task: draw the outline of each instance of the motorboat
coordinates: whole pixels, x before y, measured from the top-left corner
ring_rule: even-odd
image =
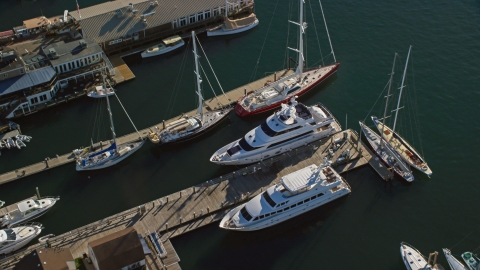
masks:
[[[446,248],[444,248],[443,251],[447,261],[449,265],[452,270],[469,270],[469,268],[465,267],[461,262],[452,255],[450,250]]]
[[[197,114],[190,116],[186,116],[169,123],[161,130],[157,129],[148,135],[149,140],[153,143],[160,144],[183,142],[197,137],[203,134],[225,119],[233,108],[229,107],[204,112],[204,100],[201,89],[201,82],[198,59],[199,55],[197,54],[196,37],[194,31],[192,31],[192,38],[194,50],[195,69],[197,89],[194,89],[198,96],[198,103]]]
[[[112,166],[127,158],[143,146],[145,141],[140,134],[132,122],[132,124],[139,135],[139,139],[117,145],[112,113],[110,106],[109,97],[107,94],[105,97],[107,101],[107,106],[109,114],[110,126],[113,139],[111,144],[104,149],[101,146],[100,149],[94,149],[93,145],[86,151],[80,151],[77,149],[73,151],[76,159],[76,171],[95,170]],[[122,105],[122,107],[130,120],[130,118]],[[114,93],[119,102],[118,96]],[[105,76],[104,78],[104,86],[105,84]]]
[[[220,223],[220,228],[239,231],[251,231],[263,229],[280,223],[316,208],[341,197],[351,193],[351,189],[347,182],[326,162],[325,164],[318,166],[314,164],[284,176],[280,179],[279,183],[270,187],[265,191],[227,213]]]
[[[402,158],[404,162],[431,177],[432,172],[425,160],[410,144],[395,131],[397,121],[398,113],[400,110],[400,103],[405,80],[406,73],[411,50],[411,46],[410,46],[408,54],[402,79],[397,107],[394,111],[395,111],[394,123],[393,124],[393,130],[385,124],[386,115],[388,103],[388,99],[390,95],[390,89],[392,81],[392,77],[394,73],[393,67],[390,81],[389,92],[386,97],[387,98],[384,117],[382,123],[376,116],[372,116],[372,120],[380,133],[387,143],[391,145],[393,150]]]
[[[471,252],[464,252],[461,256],[464,261],[469,269],[472,270],[479,270],[480,268],[480,261],[479,257]]]
[[[109,87],[100,86],[96,86],[94,90],[89,92],[87,95],[88,97],[95,98],[104,98],[104,97],[113,95],[115,92],[113,88]]]
[[[430,253],[428,260],[415,248],[409,244],[405,242],[401,242],[400,249],[401,256],[403,261],[405,265],[407,270],[445,270],[441,265],[436,263],[438,252]]]
[[[229,19],[227,14],[225,16],[224,23],[221,25],[207,30],[207,36],[218,36],[235,34],[247,31],[259,25],[259,21],[255,14],[251,13],[250,15],[242,18],[234,19]],[[227,13],[227,9],[225,9]]]
[[[18,146],[16,145],[14,140],[10,137],[11,138],[7,138],[7,141],[10,146],[10,148],[14,148]]]
[[[408,182],[413,182],[414,178],[413,174],[409,167],[404,163],[402,158],[395,152],[389,144],[376,133],[362,122],[359,122],[362,131],[370,145],[375,152],[389,168],[393,168],[396,173]]]
[[[6,140],[2,140],[2,143],[4,146],[5,147],[8,149],[11,149],[11,147],[8,141]]]
[[[293,96],[288,105],[283,103],[280,110],[269,117],[261,125],[250,131],[243,137],[219,149],[211,156],[210,161],[221,165],[235,165],[248,164],[260,161],[264,159],[278,155],[320,139],[335,133],[341,131],[341,126],[327,108],[321,103],[308,107],[301,103],[298,103]]]
[[[18,139],[14,142],[16,143],[18,148],[20,149],[22,147],[26,147],[26,144],[21,140]]]
[[[12,228],[4,229],[0,230],[0,254],[8,254],[17,250],[18,250],[26,245],[32,240],[40,234],[42,230],[41,224],[37,223],[28,224]]]
[[[41,216],[51,209],[60,198],[61,197],[45,197],[36,200],[34,199],[28,199],[17,204],[17,209],[16,209],[5,214],[0,220],[0,225],[10,227],[23,223],[30,221]]]
[[[4,206],[5,202],[0,200],[0,208]]]
[[[304,70],[304,50],[303,39],[307,26],[303,19],[303,9],[304,1],[300,0],[300,16],[299,14],[300,22],[292,22],[300,27],[299,34],[299,49],[288,48],[298,53],[297,63],[298,64],[295,72],[287,76],[282,76],[277,80],[273,82],[267,81],[264,86],[247,93],[239,99],[235,108],[236,114],[241,117],[262,113],[279,107],[283,104],[288,103],[291,98],[295,96],[300,96],[305,94],[314,88],[336,72],[340,64],[336,61],[332,46],[332,53],[335,63],[330,65],[316,67]]]
[[[167,53],[172,51],[183,46],[184,46],[185,43],[181,37],[177,35],[165,39],[161,41],[163,42],[159,44],[149,48],[141,53],[141,57],[144,58],[155,56]]]

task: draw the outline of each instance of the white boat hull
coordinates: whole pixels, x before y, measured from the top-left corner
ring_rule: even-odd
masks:
[[[146,50],[141,53],[141,57],[144,58],[146,58],[161,55],[170,52],[179,48],[183,46],[184,46],[185,43],[183,42],[179,44],[176,44],[178,45],[168,47],[162,50],[160,50],[153,52],[148,52],[148,50]]]
[[[236,34],[247,31],[255,27],[259,24],[259,20],[258,19],[253,23],[251,24],[241,28],[238,28],[230,30],[226,30],[223,26],[219,28],[212,31],[207,31],[207,36],[216,36],[229,35]]]
[[[452,270],[468,270],[470,269],[465,266],[457,259],[452,255],[450,250],[445,248],[444,247],[443,251],[449,265]]]
[[[22,239],[21,239],[16,242],[9,245],[8,244],[0,248],[0,254],[7,254],[11,253],[20,249],[26,245],[41,233],[42,229],[40,226],[31,226],[31,229],[35,231],[30,234]]]
[[[402,242],[400,246],[400,251],[402,258],[402,260],[408,270],[433,269],[427,262],[425,258],[419,251],[414,248],[403,242]]]
[[[140,144],[136,147],[132,149],[124,155],[116,157],[116,158],[108,160],[107,161],[96,166],[92,166],[88,167],[79,166],[77,162],[76,166],[76,170],[79,171],[96,170],[106,168],[114,165],[120,162],[128,157],[142,147],[145,141],[146,140],[142,140]]]

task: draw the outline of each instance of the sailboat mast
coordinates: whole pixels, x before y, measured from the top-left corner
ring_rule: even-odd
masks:
[[[194,55],[196,71],[197,86],[197,90],[199,106],[197,110],[197,113],[201,116],[199,117],[203,117],[203,98],[201,92],[201,80],[198,65],[198,59],[196,43],[195,37],[195,33],[196,32],[192,31],[192,38],[194,50]]]
[[[114,126],[112,114],[110,105],[109,101],[109,97],[107,93],[106,97],[109,116],[111,127],[111,129],[113,137],[113,144],[117,143],[116,142],[116,135],[114,130]],[[103,76],[104,83],[105,93],[106,91],[105,76]]]
[[[394,122],[393,129],[392,129],[394,134],[395,132],[395,130],[398,113],[401,99],[402,93],[403,91],[405,78],[408,65],[410,54],[412,46],[410,46],[409,49],[406,62],[402,79],[398,101],[396,110]]]
[[[331,40],[329,33],[327,24],[323,9],[321,2],[321,0],[319,0],[319,2],[323,18],[325,27],[331,49],[331,52],[333,56],[334,60],[334,62],[337,62],[336,59],[333,48]]]
[[[225,18],[228,18],[228,0],[226,0],[225,11]]]
[[[303,17],[303,8],[304,0],[300,0],[300,7],[299,24],[300,28],[299,39],[299,55],[298,62],[297,73],[299,77],[299,79],[300,81],[302,76],[303,70],[303,61],[304,63],[303,54],[303,36],[304,32]]]
[[[394,71],[395,67],[396,55],[395,53],[392,69],[392,70],[389,83],[388,92],[386,98],[386,104],[383,117],[381,133],[382,138],[381,143],[381,149],[383,149],[384,143],[384,131],[386,116],[388,105],[389,98],[390,94],[391,87],[393,79]]]

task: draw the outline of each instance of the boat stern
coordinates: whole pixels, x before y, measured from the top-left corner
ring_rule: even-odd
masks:
[[[250,114],[250,112],[245,109],[241,104],[241,101],[239,100],[236,105],[235,107],[235,111],[238,116],[243,117],[244,117]]]

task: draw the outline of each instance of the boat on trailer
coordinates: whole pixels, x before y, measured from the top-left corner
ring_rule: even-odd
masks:
[[[141,58],[146,58],[164,54],[170,52],[183,46],[184,46],[185,43],[181,37],[177,35],[165,39],[161,41],[163,42],[159,44],[151,47],[141,53]]]
[[[304,71],[304,53],[303,36],[307,27],[303,19],[303,9],[304,1],[300,0],[300,23],[292,22],[300,27],[299,36],[299,49],[288,48],[298,53],[298,65],[295,73],[282,77],[275,82],[271,82],[260,88],[250,92],[239,98],[235,110],[236,114],[242,117],[262,113],[276,108],[284,104],[288,103],[291,98],[296,96],[299,97],[305,94],[318,85],[336,72],[340,64],[336,61],[329,35],[328,35],[332,53],[335,63],[331,65],[315,67]]]

